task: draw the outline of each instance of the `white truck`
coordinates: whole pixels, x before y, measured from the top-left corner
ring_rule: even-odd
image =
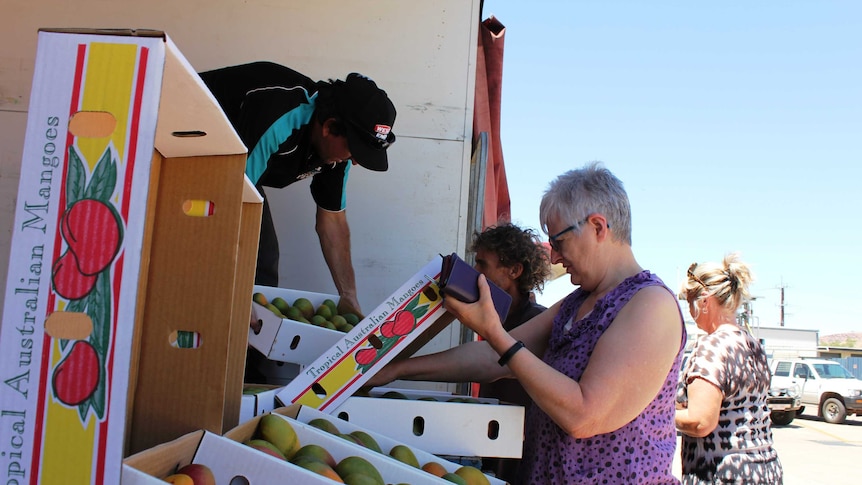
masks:
[[[839,424],[843,422],[848,414],[862,415],[862,382],[837,362],[823,359],[809,358],[776,358],[771,363],[772,380],[770,385],[774,389],[794,389],[799,395],[802,406],[798,412],[802,412],[806,406],[817,406],[818,413],[826,422]],[[773,410],[773,423],[776,416]]]

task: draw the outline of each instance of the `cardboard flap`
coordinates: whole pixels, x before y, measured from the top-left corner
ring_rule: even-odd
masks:
[[[195,71],[169,37],[166,37],[167,48],[164,74],[155,143],[157,149],[165,158],[208,155],[228,155],[248,153],[246,148],[213,96]]]
[[[243,188],[242,201],[245,203],[256,203],[261,204],[263,203],[263,199],[259,192],[254,185],[246,175],[244,175],[244,184]]]

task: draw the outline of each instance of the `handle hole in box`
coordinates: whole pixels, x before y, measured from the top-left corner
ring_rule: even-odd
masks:
[[[112,113],[103,111],[79,111],[72,115],[69,121],[68,126],[69,132],[79,138],[105,138],[111,136],[116,129],[117,123],[116,117]]]
[[[202,344],[202,339],[200,333],[192,331],[176,330],[169,335],[169,342],[172,347],[182,349],[198,349]]]
[[[337,418],[344,420],[349,422],[349,415],[347,412],[343,411],[342,411],[337,414]]]
[[[416,416],[413,420],[413,434],[416,436],[423,436],[425,427],[425,422],[424,418],[420,416]]]
[[[212,201],[206,200],[188,199],[183,202],[182,206],[182,210],[185,215],[192,217],[210,217],[214,215],[215,211],[215,205]]]
[[[186,131],[176,131],[172,132],[172,137],[183,138],[192,138],[203,137],[207,135],[207,133],[203,131],[197,130],[188,130]]]
[[[325,399],[328,394],[324,388],[319,383],[315,382],[311,387],[311,389],[319,399]]]
[[[257,320],[251,323],[250,326],[254,334],[258,336],[261,331],[263,326],[263,320],[261,319],[257,319]]]
[[[374,334],[373,334],[368,337],[368,341],[375,349],[380,350],[383,346],[383,344],[379,337],[378,337]]]
[[[499,438],[500,426],[498,421],[493,420],[488,423],[488,439],[495,440]]]
[[[290,350],[296,350],[296,349],[299,345],[301,338],[298,334],[291,340],[290,347],[289,345]]]
[[[246,477],[242,476],[235,476],[229,481],[229,485],[250,485],[250,482]]]

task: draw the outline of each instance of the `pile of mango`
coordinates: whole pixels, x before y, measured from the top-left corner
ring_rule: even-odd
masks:
[[[387,485],[380,473],[372,463],[359,456],[349,456],[337,461],[323,446],[316,444],[301,444],[297,434],[288,421],[276,415],[267,414],[260,419],[254,436],[243,444],[338,482],[350,485]],[[465,485],[489,485],[487,478],[479,469],[468,466],[461,467],[454,473],[450,473],[438,462],[428,462],[421,466],[412,450],[404,445],[396,445],[389,451],[388,455],[401,462],[423,470],[454,483]],[[347,434],[341,433],[331,421],[321,418],[312,419],[308,424],[336,436],[379,453],[384,453],[374,438],[364,432],[356,431]]]
[[[421,465],[412,449],[405,445],[395,445],[388,452],[389,456],[407,465],[420,469],[454,483],[464,485],[489,485],[487,478],[479,469],[471,466],[462,466],[454,472],[448,472],[444,466],[438,462],[430,461]],[[358,430],[347,434],[340,432],[335,424],[324,418],[315,418],[307,423],[310,425],[334,435],[379,453],[385,454],[374,438],[366,433]]]
[[[314,325],[347,333],[361,320],[355,313],[339,313],[336,303],[331,299],[327,299],[316,308],[309,299],[302,297],[298,298],[291,304],[279,296],[269,301],[261,292],[254,292],[253,301],[267,308],[279,317]]]

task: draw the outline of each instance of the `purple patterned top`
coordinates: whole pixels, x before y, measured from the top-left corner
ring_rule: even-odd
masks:
[[[681,312],[680,323],[683,333],[678,354],[659,393],[640,415],[620,429],[588,438],[574,438],[564,432],[536,405],[529,410],[525,425],[526,435],[525,451],[520,472],[521,484],[679,484],[671,472],[676,442],[676,432],[674,423],[676,386],[686,334]],[[604,332],[613,322],[620,309],[641,289],[650,286],[660,286],[672,293],[657,276],[645,270],[627,279],[596,302],[593,310],[566,330],[566,326],[590,293],[577,289],[565,298],[554,320],[551,336],[543,361],[574,380],[580,379],[596,344]]]

